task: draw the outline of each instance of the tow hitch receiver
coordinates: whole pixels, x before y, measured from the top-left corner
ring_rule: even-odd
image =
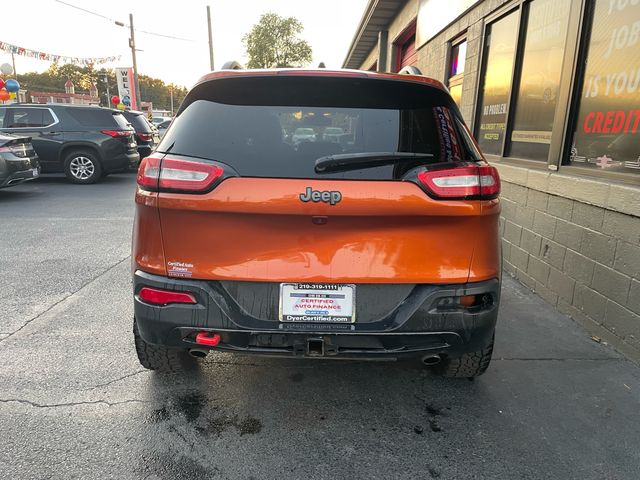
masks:
[[[324,351],[324,342],[323,338],[316,337],[318,338],[307,338],[307,356],[324,356],[325,352]]]

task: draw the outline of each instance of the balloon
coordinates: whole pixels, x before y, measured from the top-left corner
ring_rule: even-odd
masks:
[[[112,95],[111,101],[113,104],[118,105],[120,103],[120,99],[119,97],[114,95],[113,97]]]
[[[10,64],[6,63],[5,63],[0,66],[0,71],[2,74],[9,75],[13,73],[13,68]]]
[[[5,84],[4,79],[3,81],[0,77],[0,89],[4,88]]]
[[[13,79],[8,79],[10,80],[6,80],[5,85],[6,90],[10,92],[18,92],[20,88],[19,82],[18,81]]]
[[[119,110],[125,110],[125,108],[126,108],[124,104],[120,103],[115,107]]]
[[[15,99],[17,97],[17,93],[13,92],[10,92],[9,95],[10,99]]]
[[[124,96],[122,99],[122,103],[125,105],[129,106],[131,103],[130,97],[128,96]]]
[[[4,88],[0,90],[0,101],[4,101],[8,100],[10,96],[8,91],[7,92]]]

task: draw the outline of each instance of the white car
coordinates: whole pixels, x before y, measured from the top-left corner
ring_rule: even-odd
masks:
[[[339,143],[340,139],[344,133],[344,129],[337,127],[327,127],[324,131],[322,138],[324,142],[328,142]]]
[[[316,136],[315,132],[313,128],[297,128],[294,133],[292,137],[292,143],[295,145],[305,142],[316,142]]]
[[[157,126],[162,123],[166,121],[171,121],[171,118],[169,117],[157,116],[153,116],[151,122],[155,125]]]

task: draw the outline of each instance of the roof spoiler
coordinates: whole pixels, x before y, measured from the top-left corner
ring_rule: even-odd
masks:
[[[422,73],[420,69],[414,66],[405,66],[398,72],[399,74],[416,75],[422,75]]]

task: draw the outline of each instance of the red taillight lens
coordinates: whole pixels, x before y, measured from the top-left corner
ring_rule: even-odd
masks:
[[[181,292],[163,290],[149,287],[143,287],[139,293],[139,298],[143,301],[150,304],[163,306],[176,303],[181,304],[196,304],[197,302],[195,298],[192,294]]]
[[[218,179],[223,175],[224,171],[222,167],[209,163],[203,163],[165,157],[162,161],[158,185],[160,190],[181,191],[195,193],[203,192],[209,190]]]
[[[458,167],[450,169],[425,171],[421,172],[417,176],[419,181],[430,193],[439,198],[467,198],[471,197],[483,199],[489,199],[497,197],[500,192],[500,180],[498,172],[493,166],[486,165],[484,166],[470,166]]]
[[[33,150],[31,143],[16,143],[11,145],[0,146],[0,153],[10,153],[18,157],[23,158],[28,157],[30,153],[33,154],[32,150]]]
[[[115,130],[102,130],[101,132],[104,134],[108,135],[115,138],[123,137],[127,137],[131,135],[132,133],[133,132],[127,130],[123,131]]]
[[[158,185],[160,169],[161,158],[149,156],[143,159],[140,164],[137,177],[137,183],[142,189],[153,191],[158,191]]]
[[[151,141],[153,137],[153,135],[149,133],[137,133],[136,135],[140,141]]]
[[[207,191],[224,175],[224,169],[216,164],[191,161],[167,157],[162,158],[153,156],[149,156],[142,160],[138,171],[137,182],[139,186],[145,190],[192,193],[202,193]]]

